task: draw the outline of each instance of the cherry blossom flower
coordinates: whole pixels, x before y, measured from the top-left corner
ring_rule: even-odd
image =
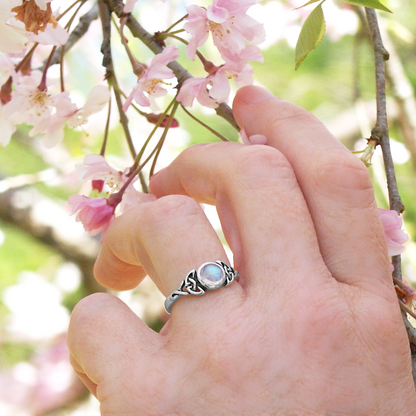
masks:
[[[54,45],[58,46],[63,45],[68,41],[69,36],[68,31],[58,24],[56,26],[50,23],[46,25],[44,30],[39,32],[38,34],[30,33],[29,38],[32,42],[36,42],[45,45]]]
[[[188,78],[182,85],[176,100],[186,107],[192,106],[195,98],[205,107],[216,108],[219,104],[227,101],[231,90],[229,83],[230,80],[234,79],[238,88],[247,85],[252,84],[253,80],[252,75],[253,70],[251,66],[247,64],[240,70],[232,63],[227,63],[217,68],[211,75],[204,78]]]
[[[111,221],[115,218],[117,208],[117,214],[121,214],[131,207],[141,203],[156,200],[155,196],[137,191],[134,187],[134,182],[138,179],[135,177],[132,181],[128,173],[131,169],[126,169],[124,173],[113,168],[109,165],[103,156],[93,154],[85,156],[83,164],[76,167],[81,180],[84,181],[90,180],[97,185],[97,191],[102,191],[105,183],[111,189],[109,198],[92,198],[82,195],[73,195],[68,198],[68,205],[72,210],[72,214],[78,212],[76,221],[80,221],[83,225],[85,230],[92,236],[96,235],[100,232],[105,232]]]
[[[402,218],[395,210],[391,210],[379,209],[380,218],[384,229],[388,250],[388,255],[393,256],[401,254],[404,250],[403,244],[408,240],[408,236],[402,229]]]
[[[15,23],[13,15],[10,10],[10,3],[2,1],[0,4],[0,51],[8,53],[19,53],[23,51],[25,46],[28,41],[28,38],[26,34],[26,31],[17,25]]]
[[[132,206],[146,201],[153,200],[154,197],[138,191],[134,186],[134,185],[138,178],[137,176],[132,180],[129,178],[130,168],[126,169],[122,172],[110,166],[102,155],[90,154],[85,157],[83,164],[77,165],[76,167],[80,180],[84,182],[90,180],[92,181],[92,187],[100,192],[104,190],[104,184],[108,187],[110,195],[112,195],[121,190],[127,181],[131,180],[123,192],[122,199],[117,208],[118,214],[121,214]]]
[[[182,85],[176,99],[185,107],[192,107],[195,97],[201,105],[210,108],[214,108],[218,107],[218,103],[209,95],[208,86],[211,85],[211,80],[207,78],[188,78]]]
[[[87,98],[85,105],[78,110],[74,113],[72,115],[68,122],[70,127],[77,127],[82,125],[86,123],[91,115],[101,111],[108,102],[110,98],[110,94],[108,88],[102,85],[97,85],[92,89]]]
[[[10,121],[16,125],[24,123],[33,127],[29,134],[30,138],[42,133],[45,146],[52,147],[60,142],[64,136],[64,128],[67,123],[69,127],[77,127],[87,122],[90,115],[101,110],[109,99],[109,93],[107,88],[103,86],[96,86],[90,93],[84,106],[80,110],[71,100],[68,92],[64,92],[57,94],[50,93],[48,90],[40,90],[38,87],[40,80],[40,75],[34,72],[33,76],[27,76],[22,78],[21,82],[16,84],[16,89],[8,106],[7,110],[10,115]]]
[[[108,227],[110,223],[115,217],[115,209],[120,201],[120,199],[117,194],[114,194],[107,199],[105,198],[91,198],[81,195],[73,195],[69,197],[68,202],[69,207],[72,208],[72,214],[77,212],[76,221],[82,223],[84,228],[89,234],[90,236],[94,236],[102,232],[104,233]]]
[[[247,15],[247,10],[253,5],[259,2],[259,0],[214,0],[212,5],[206,9],[195,5],[190,6],[186,9],[188,14],[184,28],[192,37],[186,49],[186,54],[189,59],[193,60],[198,47],[204,44],[208,37],[210,31],[214,42],[221,54],[226,53],[239,54],[245,47],[247,42],[256,45],[260,44],[265,38],[265,32],[262,24]]]
[[[81,181],[94,180],[99,180],[103,181],[112,189],[118,190],[121,184],[125,182],[127,178],[126,179],[125,174],[123,179],[123,173],[117,170],[110,166],[102,155],[92,154],[85,156],[83,164],[77,165],[76,168]]]
[[[179,51],[177,47],[173,46],[167,46],[161,53],[156,55],[152,60],[149,66],[138,81],[125,103],[122,110],[126,111],[134,99],[140,106],[150,106],[151,103],[144,93],[146,92],[149,96],[153,96],[157,97],[166,95],[168,91],[159,84],[166,84],[162,81],[165,79],[170,79],[175,77],[175,75],[171,69],[167,67],[167,64],[175,60],[179,57]]]

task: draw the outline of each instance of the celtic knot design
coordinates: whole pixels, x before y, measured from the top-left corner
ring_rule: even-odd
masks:
[[[177,290],[173,292],[170,296],[173,299],[179,296],[190,295],[188,294],[197,295],[202,295],[206,292],[201,286],[197,278],[197,274],[196,270],[192,270],[186,277]]]
[[[220,265],[224,270],[226,275],[226,281],[224,284],[224,286],[226,286],[233,282],[234,279],[238,276],[238,272],[231,267],[227,264],[221,261],[216,261],[216,263]]]
[[[165,303],[165,307],[166,311],[170,314],[171,312],[171,308],[173,305],[180,297],[190,295],[201,295],[205,294],[206,290],[201,284],[198,279],[198,275],[196,270],[192,270],[181,283],[178,289],[174,291],[166,298]],[[227,286],[238,276],[238,272],[231,267],[225,263],[221,261],[214,262],[221,267],[224,271],[226,279],[225,280],[223,286]]]

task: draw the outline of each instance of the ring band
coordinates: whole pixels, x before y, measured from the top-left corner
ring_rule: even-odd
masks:
[[[221,261],[203,263],[197,270],[192,270],[182,282],[178,289],[171,293],[165,300],[165,309],[168,314],[171,314],[171,308],[182,296],[189,295],[203,295],[207,291],[215,290],[228,285],[238,276],[238,272],[233,269],[232,267]]]

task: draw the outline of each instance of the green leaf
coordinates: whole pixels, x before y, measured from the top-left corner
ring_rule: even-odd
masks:
[[[311,0],[301,6],[298,7],[293,10],[298,10],[304,7],[317,2],[321,0]]]
[[[325,22],[322,7],[322,1],[311,13],[306,20],[303,25],[296,45],[295,52],[295,69],[298,69],[301,63],[312,50],[322,41],[325,31]]]
[[[357,6],[361,6],[370,8],[377,9],[391,13],[393,12],[390,10],[385,6],[378,0],[342,0],[346,3]]]

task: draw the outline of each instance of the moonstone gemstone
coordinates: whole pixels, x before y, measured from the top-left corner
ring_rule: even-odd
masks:
[[[209,290],[216,289],[222,286],[225,280],[225,275],[224,271],[220,266],[215,263],[204,263],[198,271],[198,277],[203,286],[204,286]]]

